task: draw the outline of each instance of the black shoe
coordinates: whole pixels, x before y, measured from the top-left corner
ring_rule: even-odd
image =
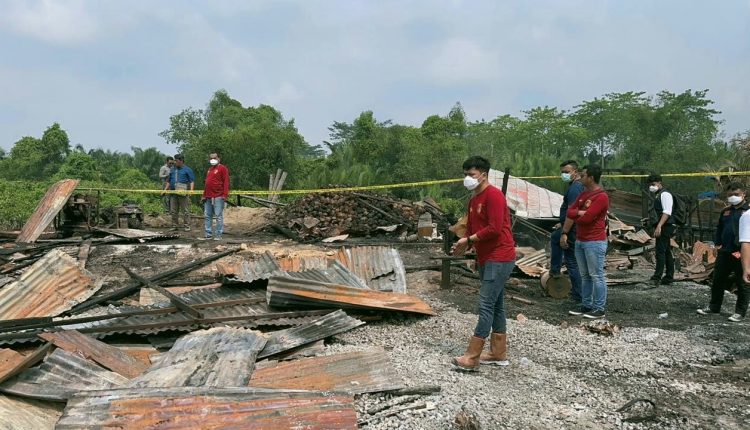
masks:
[[[569,316],[570,315],[577,316],[583,315],[586,313],[591,311],[592,309],[581,305],[575,308],[568,311]]]
[[[605,317],[605,313],[604,310],[593,310],[583,314],[583,317],[589,319],[600,319]]]
[[[671,278],[665,277],[660,280],[660,284],[663,285],[669,285],[673,283],[675,279]]]

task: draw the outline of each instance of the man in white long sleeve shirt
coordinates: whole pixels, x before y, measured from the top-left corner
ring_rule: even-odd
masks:
[[[647,179],[650,192],[655,194],[654,206],[654,213],[651,220],[656,240],[655,249],[656,264],[655,271],[651,279],[656,285],[660,284],[665,285],[673,283],[674,279],[674,259],[671,250],[671,240],[675,232],[675,223],[672,214],[674,203],[673,195],[663,187],[662,178],[660,174],[652,174]]]

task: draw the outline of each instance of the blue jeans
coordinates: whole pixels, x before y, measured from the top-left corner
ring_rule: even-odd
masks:
[[[582,301],[582,306],[598,311],[604,311],[606,303],[607,293],[607,288],[605,274],[605,259],[607,247],[607,241],[576,241],[575,253],[582,280],[582,287],[581,291]]]
[[[574,232],[569,233],[568,238],[569,247],[566,249],[560,248],[560,238],[562,233],[562,229],[556,229],[551,236],[551,273],[560,273],[563,259],[564,258],[571,284],[571,292],[570,296],[573,301],[577,302],[581,302],[581,279],[575,253],[575,243],[576,241]]]
[[[210,198],[205,200],[204,205],[205,227],[204,229],[206,237],[212,237],[212,220],[215,215],[216,219],[216,230],[215,237],[221,237],[223,233],[223,211],[225,202],[223,198],[220,197],[216,198]]]
[[[506,333],[506,318],[504,308],[504,286],[508,279],[515,265],[515,262],[488,262],[478,268],[481,280],[481,285],[479,293],[479,310],[478,308],[479,319],[474,334],[476,337],[487,338],[490,334],[490,330],[500,333]]]

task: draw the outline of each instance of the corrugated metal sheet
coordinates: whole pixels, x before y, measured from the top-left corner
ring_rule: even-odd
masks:
[[[267,291],[267,299],[269,304],[274,307],[336,307],[345,308],[398,311],[430,315],[436,315],[430,306],[420,299],[412,295],[359,289],[340,285],[321,283],[312,281],[292,279],[287,277],[274,277],[269,280]]]
[[[109,345],[74,330],[64,330],[56,332],[39,334],[41,338],[69,352],[94,361],[103,366],[128,378],[133,378],[143,373],[149,367],[115,347]]]
[[[365,324],[364,322],[349,316],[341,310],[330,313],[307,324],[273,333],[268,340],[264,348],[258,356],[259,359],[263,358],[329,337],[355,328]]]
[[[51,251],[27,269],[16,282],[0,289],[0,320],[36,317],[55,316],[86,300],[101,288],[101,282],[95,280],[92,274],[84,269],[80,268],[74,259],[62,251],[57,249]]]
[[[65,326],[59,327],[65,329],[75,329],[101,339],[114,334],[128,334],[149,335],[169,331],[192,331],[202,328],[209,328],[218,325],[230,325],[251,328],[262,326],[294,326],[305,324],[318,318],[321,312],[305,311],[275,312],[270,314],[266,304],[256,305],[237,305],[200,309],[205,319],[199,320],[194,320],[184,314],[178,313],[151,315],[132,316]],[[10,333],[0,335],[0,345],[5,345],[37,341],[37,336],[43,330],[32,330],[22,333]]]
[[[382,352],[354,352],[320,357],[315,357],[280,363],[275,366],[256,370],[251,377],[250,385],[254,387],[344,392],[350,394],[371,393],[404,388],[405,384],[392,367],[386,354]]]
[[[282,270],[289,272],[299,272],[309,270],[317,270],[326,269],[332,260],[336,260],[334,257],[306,255],[306,256],[285,257],[278,260],[278,263]]]
[[[350,271],[339,262],[334,260],[330,267],[323,269],[313,269],[296,272],[287,272],[287,276],[297,279],[304,279],[327,283],[345,285],[356,288],[368,288],[367,284],[361,278]]]
[[[553,218],[559,218],[559,210],[563,201],[563,196],[557,193],[538,186],[530,182],[515,177],[510,175],[506,196],[507,202],[509,207],[517,216],[528,219]],[[502,188],[504,172],[491,169],[488,175],[488,181],[498,188]]]
[[[62,430],[77,430],[110,428],[125,429],[148,429],[207,428],[214,430],[245,429],[262,430],[293,429],[320,430],[357,429],[357,418],[352,396],[327,394],[314,392],[299,392],[245,388],[218,388],[184,387],[180,388],[146,388],[102,391],[77,395],[70,400],[55,429]]]
[[[288,272],[296,272],[312,270],[323,270],[329,268],[337,262],[352,273],[358,278],[363,280],[369,289],[380,291],[391,291],[399,293],[406,293],[406,278],[405,269],[399,253],[395,248],[379,246],[364,246],[349,248],[339,248],[332,256],[305,256],[287,257],[279,261],[279,267]],[[332,280],[314,279],[323,282],[342,284]],[[312,279],[299,276],[291,275],[303,279]],[[354,286],[348,283],[343,284]]]
[[[152,238],[164,235],[160,232],[143,230],[139,229],[121,228],[106,228],[96,227],[95,230],[112,235],[125,238],[136,239]]]
[[[44,430],[53,430],[57,422],[62,414],[63,408],[60,404],[25,399],[13,398],[6,396],[0,394],[0,429],[7,430],[19,430],[23,429]]]
[[[15,242],[34,243],[42,233],[64,206],[68,199],[77,187],[79,180],[75,179],[66,179],[57,182],[48,189],[45,195],[39,203],[34,212],[24,225]]]
[[[158,362],[142,375],[130,382],[129,387],[166,387],[199,386],[239,387],[247,385],[254,368],[256,357],[266,343],[266,338],[259,332],[243,329],[224,327],[198,331],[179,338],[173,347],[159,358]]]
[[[649,234],[644,230],[640,230],[637,232],[627,232],[624,236],[626,239],[637,242],[641,244],[645,244],[650,242],[651,238]]]
[[[7,376],[16,370],[19,365],[25,360],[25,356],[11,349],[0,349],[0,382],[6,379]]]
[[[128,378],[107,370],[100,366],[77,355],[69,353],[61,349],[55,349],[39,367],[28,369],[12,379],[0,384],[0,391],[9,394],[32,398],[55,401],[65,401],[78,391],[97,390],[122,386],[128,382]]]
[[[225,277],[228,281],[248,283],[258,280],[267,279],[273,276],[281,276],[285,273],[280,267],[273,256],[269,251],[265,251],[256,261],[249,261],[246,260],[233,263],[219,261],[215,265],[219,273]]]
[[[545,265],[548,259],[545,250],[538,250],[538,251],[531,253],[516,261],[516,267],[529,276],[536,277],[540,277],[545,270]]]
[[[376,246],[366,246],[362,247],[355,247],[345,250],[349,258],[347,262],[341,262],[351,271],[358,276],[366,281],[370,289],[381,291],[391,291],[397,293],[406,293],[406,275],[404,266],[399,254],[395,248]]]

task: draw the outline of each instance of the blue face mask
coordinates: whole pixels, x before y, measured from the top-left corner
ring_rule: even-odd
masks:
[[[561,172],[561,177],[562,181],[568,183],[572,181],[572,176],[570,173],[564,172],[562,174]]]

